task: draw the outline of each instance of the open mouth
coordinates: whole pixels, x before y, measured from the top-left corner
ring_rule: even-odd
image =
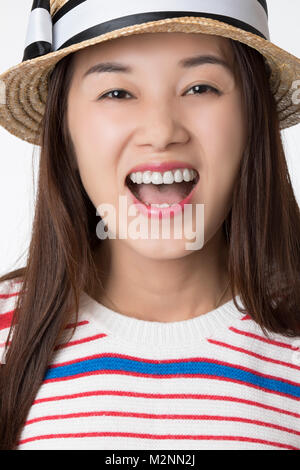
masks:
[[[193,170],[193,179],[190,181],[174,182],[170,184],[153,184],[152,182],[148,183],[134,183],[128,174],[125,181],[125,182],[132,194],[141,202],[147,205],[156,204],[166,204],[170,205],[179,203],[188,197],[188,196],[199,181],[199,175],[197,170]]]

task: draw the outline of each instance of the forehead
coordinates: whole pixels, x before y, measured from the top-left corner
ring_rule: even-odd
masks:
[[[74,56],[74,63],[75,69],[83,69],[91,65],[99,59],[120,59],[124,58],[129,59],[133,62],[140,60],[159,60],[160,57],[166,56],[168,60],[168,65],[171,66],[173,59],[175,64],[184,56],[200,53],[212,53],[226,60],[232,65],[233,59],[233,52],[229,40],[220,36],[197,33],[147,33],[129,36],[115,39],[91,46],[76,52]]]

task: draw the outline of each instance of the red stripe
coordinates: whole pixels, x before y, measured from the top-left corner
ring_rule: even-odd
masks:
[[[13,297],[19,294],[21,292],[15,292],[12,294],[0,294],[0,299],[10,299],[8,298]]]
[[[208,420],[238,422],[256,425],[275,429],[300,436],[300,432],[290,428],[263,421],[231,416],[209,415],[202,415],[162,414],[155,414],[132,412],[108,411],[96,411],[92,412],[87,412],[71,413],[63,415],[49,415],[31,419],[24,424],[27,425],[46,420],[52,420],[98,416],[110,416],[125,417],[147,419],[159,419],[192,420]]]
[[[60,363],[53,364],[49,366],[50,369],[82,362],[88,360],[105,357],[110,357],[123,358],[131,360],[135,360],[137,362],[145,362],[153,364],[162,364],[188,362],[207,362],[215,364],[223,365],[246,371],[251,373],[257,376],[267,378],[274,380],[282,381],[289,384],[299,386],[299,382],[294,382],[281,377],[264,374],[252,369],[247,368],[243,366],[223,361],[220,361],[213,359],[205,357],[196,357],[176,359],[158,360],[151,359],[147,358],[148,359],[123,354],[113,353],[103,353],[84,357],[77,359]],[[189,375],[182,375],[185,376],[198,377],[199,374],[191,374]],[[156,375],[147,374],[147,377],[153,377]],[[173,376],[171,374],[167,376]]]
[[[248,350],[231,345],[230,344],[221,342],[216,340],[208,339],[207,340],[208,342],[228,348],[232,350],[239,351],[239,352],[244,353],[262,360],[273,363],[292,368],[300,371],[300,366],[299,366],[282,361],[277,360],[264,356],[258,354]]]
[[[247,314],[240,320],[249,320],[253,318],[248,314]]]
[[[77,322],[66,325],[65,329],[69,329],[87,324],[89,324],[89,321],[82,321],[77,323],[75,323]]]
[[[300,398],[291,395],[286,393],[272,390],[261,387],[248,382],[247,383],[236,379],[230,379],[226,377],[222,377],[210,375],[192,374],[172,374],[161,376],[163,375],[147,374],[116,370],[96,370],[70,376],[50,379],[44,380],[42,384],[70,380],[94,375],[111,374],[115,374],[132,376],[137,377],[158,378],[158,379],[187,378],[212,379],[225,381],[233,383],[237,383],[246,387],[251,387],[268,393],[272,393],[281,396],[288,397],[288,398],[296,401],[300,401]]]
[[[103,333],[102,333],[97,335],[88,337],[78,340],[77,340],[59,345],[54,348],[54,350],[56,350],[80,344],[87,342],[93,341],[100,338],[105,337],[108,335]]]
[[[57,434],[41,435],[32,437],[19,441],[19,445],[38,440],[70,438],[100,437],[119,437],[134,438],[164,440],[164,439],[181,440],[187,439],[190,440],[216,440],[250,442],[269,445],[274,447],[283,448],[290,450],[300,450],[287,444],[242,436],[230,436],[194,435],[166,435],[144,434],[132,433],[110,432],[91,432],[89,433],[79,433]]]
[[[21,292],[19,290],[18,292],[7,294],[0,294],[0,299],[7,299],[17,295]]]
[[[10,327],[11,323],[12,323],[12,319],[14,311],[15,310],[13,310],[6,313],[0,314],[0,330],[6,329],[6,328]]]
[[[127,391],[103,390],[95,390],[97,391],[84,392],[73,394],[42,398],[34,400],[33,405],[46,402],[89,397],[92,396],[114,395],[118,396],[137,397],[155,399],[203,399],[235,402],[250,405],[280,413],[281,414],[286,414],[300,419],[300,414],[272,406],[257,402],[240,398],[220,395],[188,394],[157,394]]]
[[[249,337],[253,338],[266,343],[285,348],[293,350],[297,350],[299,348],[295,347],[294,347],[289,344],[273,340],[270,340],[265,337],[262,337],[256,334],[237,329],[238,328],[233,327],[229,327],[230,330],[236,333]]]

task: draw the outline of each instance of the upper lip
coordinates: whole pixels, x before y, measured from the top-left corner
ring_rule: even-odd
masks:
[[[195,169],[194,166],[186,162],[180,161],[166,161],[162,162],[154,161],[156,162],[151,162],[140,164],[132,168],[127,175],[127,176],[135,172],[141,171],[141,172],[149,170],[150,171],[155,171],[162,172],[170,170],[177,168],[184,168]]]

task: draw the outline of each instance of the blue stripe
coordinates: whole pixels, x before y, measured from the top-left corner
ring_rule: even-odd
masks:
[[[123,358],[109,357],[98,358],[81,361],[69,365],[49,368],[43,380],[61,378],[65,378],[88,372],[110,370],[132,372],[147,375],[174,375],[178,374],[183,375],[204,375],[221,377],[240,381],[246,384],[252,384],[271,391],[280,392],[295,397],[300,398],[300,386],[290,384],[278,379],[274,379],[263,377],[257,374],[240,369],[236,367],[221,365],[211,362],[188,361],[171,363],[150,363]]]

